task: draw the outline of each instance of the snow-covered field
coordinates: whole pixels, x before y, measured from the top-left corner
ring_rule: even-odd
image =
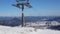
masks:
[[[10,27],[4,26],[0,26],[0,34],[60,34],[60,31],[55,30],[43,29],[37,29],[30,27]]]
[[[60,25],[60,23],[56,21],[38,21],[36,22],[32,23],[34,22],[26,23],[28,27],[29,26],[45,26],[49,24],[51,26],[55,26]]]

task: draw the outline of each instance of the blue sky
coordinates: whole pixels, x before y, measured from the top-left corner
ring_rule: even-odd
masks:
[[[60,16],[60,0],[30,0],[30,4],[32,5],[32,8],[29,8],[25,6],[24,12],[25,16]],[[0,16],[21,16],[21,11],[22,13],[21,9],[19,9],[11,5],[12,4],[16,3],[16,1],[14,0],[0,0]]]

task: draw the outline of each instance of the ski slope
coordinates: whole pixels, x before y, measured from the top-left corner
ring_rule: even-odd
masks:
[[[37,29],[30,27],[10,27],[4,26],[0,26],[0,34],[60,34],[60,31],[55,30],[43,29]]]

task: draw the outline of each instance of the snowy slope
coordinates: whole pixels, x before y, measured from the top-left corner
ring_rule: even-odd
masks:
[[[10,27],[4,26],[0,26],[0,34],[60,34],[60,31],[51,30],[47,29],[37,29],[30,27]]]

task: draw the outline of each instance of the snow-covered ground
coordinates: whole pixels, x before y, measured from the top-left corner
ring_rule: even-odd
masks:
[[[36,22],[30,22],[28,23],[27,21],[26,26],[29,27],[33,27],[39,29],[46,29],[51,27],[52,26],[56,26],[60,25],[60,23],[56,21],[38,21]]]
[[[60,25],[60,23],[56,21],[38,21],[36,22],[32,23],[34,22],[26,23],[27,26],[47,26],[45,25],[55,26]]]
[[[55,30],[43,29],[37,29],[30,27],[10,27],[4,26],[0,26],[0,34],[60,34],[60,31]]]

